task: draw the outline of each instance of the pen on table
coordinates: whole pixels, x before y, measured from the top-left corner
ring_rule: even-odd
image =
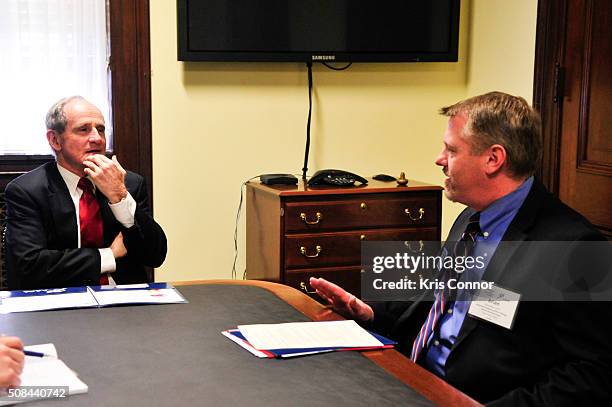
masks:
[[[40,352],[33,351],[27,350],[23,350],[24,354],[28,356],[39,357],[56,357],[53,355]]]

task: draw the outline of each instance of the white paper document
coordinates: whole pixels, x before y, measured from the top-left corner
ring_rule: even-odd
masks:
[[[95,307],[98,305],[96,301],[87,290],[80,292],[69,292],[68,289],[55,289],[53,290],[44,290],[49,292],[49,295],[26,296],[10,296],[10,292],[3,292],[9,295],[2,295],[0,307],[0,313],[7,313],[35,311],[70,308],[80,308]],[[51,291],[58,291],[58,293],[54,293]]]
[[[361,327],[355,321],[348,320],[344,321],[303,322],[272,324],[238,325],[239,330],[253,347],[260,350],[308,348],[335,347],[369,347],[384,346],[381,342]]]
[[[112,305],[183,303],[188,302],[170,283],[149,283],[147,284],[139,284],[112,286],[91,286],[30,290],[0,291],[0,314],[10,313],[75,308],[85,308],[102,307]]]
[[[77,377],[76,373],[69,368],[64,362],[57,358],[57,352],[54,344],[44,344],[24,347],[28,350],[44,353],[48,355],[52,355],[55,357],[40,357],[26,356],[23,371],[21,375],[21,386],[14,389],[3,389],[0,399],[0,406],[48,398],[58,397],[62,398],[70,395],[84,393],[88,392],[88,386]],[[66,386],[68,389],[67,393],[64,391]]]
[[[111,290],[107,291],[103,290],[94,292],[95,299],[100,306],[104,306],[116,304],[136,304],[141,303],[145,304],[166,303],[182,303],[186,300],[173,288],[167,288],[163,289],[144,289],[138,290],[134,289],[130,290]]]
[[[138,288],[143,288],[145,289],[149,287],[150,286],[146,283],[138,283],[136,284],[123,284],[112,286],[109,288],[112,289],[117,288],[122,289],[129,288],[133,289]],[[101,287],[104,289],[105,287],[106,286]]]

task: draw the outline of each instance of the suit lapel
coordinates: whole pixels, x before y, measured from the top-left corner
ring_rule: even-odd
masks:
[[[533,185],[523,204],[510,224],[503,237],[501,242],[521,242],[527,240],[528,236],[527,233],[534,223],[545,193],[542,186],[535,180]],[[484,280],[498,282],[503,278],[503,271],[506,270],[508,263],[518,248],[519,244],[513,245],[503,245],[497,249],[487,268],[483,277]]]
[[[534,180],[533,185],[523,204],[510,224],[503,237],[501,242],[517,242],[526,241],[528,236],[527,232],[533,225],[545,194],[545,191],[539,182]],[[496,282],[497,283],[503,278],[503,274],[519,245],[508,245],[498,246],[493,257],[489,263],[483,276],[483,280]],[[451,354],[472,331],[480,322],[473,318],[466,315],[458,336],[451,350]]]
[[[103,222],[103,232],[105,248],[107,246],[112,242],[119,231],[118,227],[116,227],[116,220],[109,205],[108,200],[97,188],[96,193],[96,197],[99,204],[102,218]]]
[[[456,242],[460,240],[463,233],[464,232],[469,221],[470,216],[476,212],[470,208],[466,208],[457,218],[450,230],[447,238],[447,242],[452,242],[452,243]]]
[[[67,247],[77,247],[77,231],[76,212],[67,187],[57,168],[56,162],[48,163],[46,168],[48,183],[48,200],[51,214],[57,235],[58,242]]]

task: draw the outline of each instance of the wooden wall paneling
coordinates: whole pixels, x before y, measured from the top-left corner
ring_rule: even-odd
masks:
[[[542,120],[543,155],[541,165],[536,175],[547,187],[553,193],[558,193],[559,178],[558,169],[560,157],[562,103],[564,92],[564,78],[565,68],[562,64],[564,55],[565,33],[564,31],[567,7],[567,0],[539,0],[536,35],[536,53],[535,57],[533,106],[541,114]]]

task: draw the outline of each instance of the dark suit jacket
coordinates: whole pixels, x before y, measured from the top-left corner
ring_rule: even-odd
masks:
[[[97,248],[77,248],[77,229],[75,209],[67,187],[54,161],[35,169],[17,178],[7,185],[5,192],[7,207],[7,236],[8,283],[10,289],[25,289],[93,285],[99,284],[100,272],[100,256]],[[107,199],[98,190],[97,197],[103,217],[104,247],[108,247],[121,231],[128,254],[116,262],[117,269],[112,275],[118,284],[134,283],[147,281],[145,266],[158,267],[164,262],[167,248],[166,238],[162,228],[152,219],[147,202],[148,197],[144,180],[140,175],[128,171],[125,180],[126,187],[136,202],[135,225],[127,229],[114,218]]]
[[[611,302],[541,301],[520,301],[511,330],[467,316],[445,365],[445,380],[477,400],[495,405],[519,406],[532,405],[612,405],[612,338],[605,334],[612,325]],[[580,215],[549,194],[540,183],[536,181],[522,206],[503,237],[503,241],[516,241],[518,246],[527,246],[529,241],[555,241],[602,240],[602,236]],[[499,245],[485,272],[483,279],[520,293],[527,285],[540,282],[542,287],[551,287],[559,277],[554,267],[547,267],[542,257],[530,250]],[[431,301],[416,301],[411,303],[386,303],[372,304],[375,311],[374,329],[397,340],[402,351],[409,355],[412,344],[432,305]],[[458,218],[450,231],[448,241],[458,241],[473,210],[466,209]],[[577,264],[573,281],[588,280],[590,271],[583,262]]]

